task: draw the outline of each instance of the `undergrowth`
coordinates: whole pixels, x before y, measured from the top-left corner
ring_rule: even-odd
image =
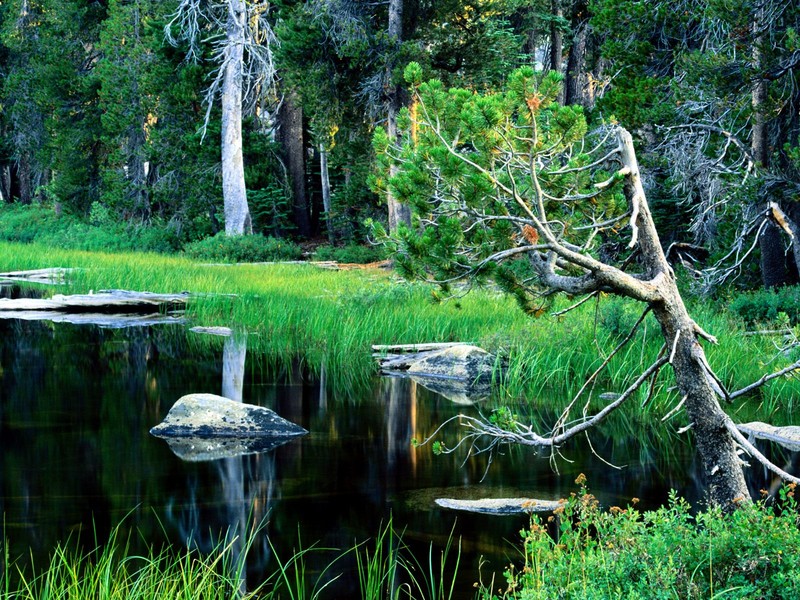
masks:
[[[800,597],[800,517],[793,483],[781,488],[778,506],[765,501],[745,504],[731,514],[724,514],[716,507],[693,515],[689,505],[672,493],[667,507],[640,513],[634,506],[603,508],[585,486],[585,478],[581,475],[576,481],[580,486],[552,516],[544,519],[533,516],[529,527],[522,531],[521,562],[506,569],[505,582],[490,581],[482,583],[481,600],[625,599],[666,599],[685,600],[713,598],[738,599],[791,599]]]

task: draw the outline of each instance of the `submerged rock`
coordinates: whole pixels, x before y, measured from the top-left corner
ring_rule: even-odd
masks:
[[[281,417],[270,409],[242,403],[211,394],[190,394],[180,398],[170,410],[163,422],[149,430],[152,435],[162,438],[265,438],[284,439],[296,437],[308,433],[305,429]]]
[[[474,513],[502,515],[539,512],[550,512],[562,505],[564,501],[545,500],[526,498],[501,498],[470,500],[466,500],[442,498],[435,501],[438,506],[449,509],[465,511]]]
[[[268,452],[292,440],[294,437],[263,437],[247,438],[225,437],[208,438],[196,437],[169,437],[165,439],[171,451],[180,459],[187,462],[194,462],[211,461],[226,458],[233,458],[245,455],[263,453]]]
[[[744,424],[740,424],[736,426],[742,433],[753,438],[769,440],[778,444],[794,452],[800,451],[800,426],[784,426],[780,427],[761,422],[751,422]]]

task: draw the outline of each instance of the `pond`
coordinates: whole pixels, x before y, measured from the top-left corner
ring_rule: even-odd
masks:
[[[121,522],[123,531],[134,531],[133,550],[166,542],[209,550],[229,529],[244,530],[251,521],[264,522],[248,560],[248,579],[254,582],[275,568],[275,554],[284,560],[300,545],[345,549],[376,536],[389,519],[422,561],[432,543],[437,557],[451,534],[462,543],[458,598],[472,597],[482,562],[485,579],[517,558],[518,532],[528,523],[525,515],[504,517],[451,512],[435,506],[435,498],[518,497],[557,499],[575,490],[574,478],[583,471],[603,505],[625,504],[635,496],[646,509],[664,503],[671,488],[694,503],[702,498],[702,481],[690,442],[674,435],[654,445],[652,432],[634,426],[609,428],[567,448],[555,472],[549,456],[537,456],[530,449],[508,448],[487,467],[487,455],[465,460],[463,453],[436,457],[429,446],[415,447],[411,440],[427,438],[445,419],[460,413],[476,415],[489,410],[490,404],[459,405],[408,380],[378,377],[356,389],[340,389],[328,383],[324,368],[315,378],[301,361],[277,365],[264,356],[248,354],[242,340],[206,337],[176,325],[114,329],[61,323],[0,319],[0,507],[12,557],[32,556],[40,566],[57,543],[72,538],[91,548]],[[203,462],[186,462],[174,454],[165,442],[148,434],[180,396],[193,392],[223,393],[266,407],[311,432],[270,452]],[[346,560],[339,567],[346,572],[328,597],[355,597],[357,580]],[[749,474],[754,489],[768,485],[770,479],[753,467]],[[320,551],[311,569],[320,569],[335,556]],[[455,426],[443,434],[453,444],[459,432]]]

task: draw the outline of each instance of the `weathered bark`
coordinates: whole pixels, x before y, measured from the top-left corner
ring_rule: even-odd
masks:
[[[726,427],[729,418],[721,408],[711,382],[713,377],[698,339],[699,328],[690,317],[678,290],[673,272],[666,259],[645,198],[631,136],[627,131],[621,130],[622,164],[630,170],[626,184],[626,194],[633,204],[638,204],[638,242],[646,271],[645,276],[655,283],[659,298],[649,303],[662,330],[666,347],[671,354],[671,362],[680,394],[686,398],[685,408],[694,432],[699,456],[703,465],[711,501],[727,510],[733,510],[739,502],[750,500],[734,441]]]
[[[759,246],[761,254],[761,260],[760,265],[763,285],[765,289],[783,286],[790,282],[790,277],[786,265],[786,255],[780,229],[774,222],[767,222],[762,231],[759,238]]]
[[[284,156],[292,190],[293,221],[300,236],[307,237],[311,236],[311,224],[306,181],[304,133],[303,126],[303,113],[295,91],[291,91],[286,94],[279,114],[280,126],[280,138],[283,146]]]
[[[252,233],[252,224],[247,201],[244,174],[242,142],[242,96],[243,74],[243,51],[245,40],[245,30],[246,8],[244,0],[228,0],[228,16],[226,25],[227,42],[224,49],[224,72],[221,97],[222,115],[221,147],[222,161],[222,181],[225,223],[226,235],[239,235]]]
[[[394,60],[388,60],[386,68],[386,79],[389,83],[387,121],[387,132],[390,140],[394,142],[397,138],[397,117],[402,105],[402,96],[400,86],[392,83],[392,73],[394,66]],[[387,195],[389,231],[395,232],[401,224],[410,225],[411,221],[411,213],[409,207],[399,202],[392,192],[388,190]],[[402,39],[403,0],[390,0],[389,4],[388,35],[391,45],[399,46]],[[393,164],[390,168],[390,176],[397,175],[397,167]]]
[[[320,177],[322,198],[325,221],[328,239],[330,243],[334,243],[335,239],[333,224],[331,218],[331,193],[330,178],[328,162],[328,152],[324,142],[319,144],[320,167]]]

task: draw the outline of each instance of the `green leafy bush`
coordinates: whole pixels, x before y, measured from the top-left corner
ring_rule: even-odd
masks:
[[[775,289],[763,290],[741,294],[732,301],[730,307],[733,312],[749,323],[767,323],[776,321],[782,312],[789,316],[792,325],[800,323],[800,286],[788,286]]]
[[[314,252],[314,260],[323,261],[334,261],[342,263],[352,263],[365,264],[382,260],[385,258],[385,250],[383,246],[366,246],[354,244],[350,244],[342,247],[326,246],[321,246]]]
[[[228,236],[221,232],[215,236],[187,244],[184,248],[185,253],[190,257],[203,260],[223,262],[265,262],[274,261],[297,260],[302,258],[302,251],[301,247],[290,241],[257,235],[247,236]]]
[[[744,505],[730,515],[713,508],[693,516],[689,504],[672,493],[669,505],[657,510],[641,513],[632,507],[601,509],[596,498],[588,492],[582,474],[577,481],[581,486],[546,523],[534,515],[528,529],[522,531],[524,564],[521,568],[512,567],[506,573],[508,588],[500,597],[484,588],[481,596],[484,600],[509,599],[543,600],[557,598],[586,599],[647,598],[693,599],[697,598],[784,599],[800,597],[800,554],[796,550],[800,541],[799,517],[794,483],[781,489],[780,510],[763,502]]]

